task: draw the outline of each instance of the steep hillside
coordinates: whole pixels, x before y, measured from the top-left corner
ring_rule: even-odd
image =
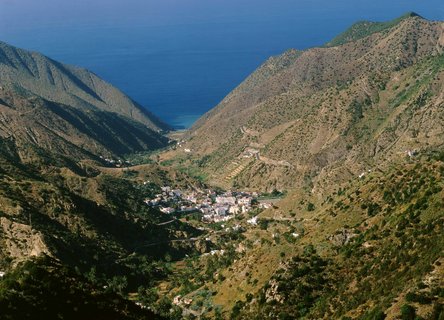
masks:
[[[168,261],[198,252],[193,242],[186,240],[201,234],[201,231],[170,217],[146,205],[145,199],[161,192],[160,187],[166,184],[173,186],[193,184],[193,180],[180,173],[163,169],[153,162],[128,169],[129,161],[123,166],[122,157],[134,158],[168,145],[169,139],[163,134],[167,127],[119,91],[86,70],[64,65],[36,53],[28,52],[0,43],[0,315],[1,319],[37,319],[44,315],[49,319],[157,319],[170,314],[171,302],[159,303],[155,312],[135,303],[138,291],[151,290],[155,283],[169,274]],[[115,158],[120,158],[118,169]]]
[[[0,42],[0,136],[14,140],[18,145],[33,144],[64,156],[71,156],[77,159],[119,156],[129,153],[160,148],[168,145],[168,139],[162,135],[161,131],[168,130],[168,126],[164,124],[117,89],[86,70],[62,64],[35,52],[29,52]]]
[[[194,231],[178,223],[162,226],[156,225],[169,218],[145,205],[143,200],[160,189],[157,185],[145,185],[123,177],[109,174],[96,167],[73,162],[69,157],[54,157],[42,148],[34,148],[27,150],[23,147],[16,147],[11,141],[1,140],[3,153],[0,157],[1,168],[0,181],[1,228],[0,238],[3,244],[0,248],[1,255],[10,257],[2,262],[2,266],[8,268],[30,256],[44,253],[57,258],[71,266],[75,265],[82,269],[100,260],[103,266],[110,267],[116,258],[123,258],[132,253],[142,252],[146,255],[163,257],[169,247],[151,249],[147,252],[143,247],[143,243],[172,239]],[[32,161],[21,160],[21,154],[32,155]],[[171,253],[175,255],[173,248]]]
[[[166,259],[177,259],[198,252],[192,243],[180,240],[195,237],[202,232],[145,205],[144,199],[160,192],[160,186],[154,183],[142,183],[148,180],[158,181],[173,186],[180,184],[181,175],[175,175],[176,181],[171,181],[169,172],[162,172],[155,163],[151,169],[142,174],[143,166],[137,170],[98,167],[91,161],[74,162],[70,155],[54,154],[51,150],[32,144],[16,144],[13,139],[0,139],[0,272],[7,272],[4,280],[0,275],[0,304],[2,311],[0,318],[22,314],[24,318],[34,319],[41,313],[57,314],[60,307],[65,318],[72,318],[68,310],[76,310],[81,314],[91,312],[103,315],[98,319],[123,319],[145,319],[151,312],[143,311],[127,298],[130,292],[134,295],[141,288],[149,289],[170,273]],[[25,269],[19,266],[35,257],[40,258],[46,256],[56,263],[40,263],[38,259],[27,264]],[[169,314],[169,306],[164,311],[160,306],[156,313]],[[44,296],[51,300],[37,301]],[[80,296],[86,300],[79,304]],[[42,269],[34,275],[35,268]],[[20,304],[21,312],[15,311]]]
[[[413,12],[411,12],[404,15],[397,19],[387,22],[360,21],[354,24],[347,30],[333,39],[333,40],[326,44],[326,46],[336,46],[340,45],[366,37],[374,33],[383,31],[391,28],[395,26],[403,20],[414,17],[420,17],[419,15]]]
[[[111,112],[141,123],[156,131],[169,129],[169,127],[117,89],[88,70],[60,63],[38,53],[24,50],[0,42],[0,86],[19,91],[25,95],[38,96],[52,102],[71,106],[75,108]]]
[[[162,319],[151,311],[142,309],[118,295],[94,286],[86,279],[46,256],[21,264],[14,272],[7,275],[0,283],[0,306],[2,319],[92,319]]]
[[[209,230],[208,236],[217,248],[208,255],[188,258],[175,266],[175,271],[159,288],[167,288],[167,294],[183,308],[185,314],[220,319],[356,319],[371,320],[394,319],[444,319],[444,307],[443,167],[444,115],[444,23],[425,20],[413,13],[386,23],[359,23],[324,47],[300,51],[291,50],[269,60],[195,125],[173,149],[160,155],[161,159],[179,167],[189,166],[213,184],[238,190],[288,190],[286,197],[266,210],[258,209],[238,214],[231,220],[204,226]]]
[[[83,107],[75,107],[49,101],[36,96],[24,95],[15,91],[10,91],[3,88],[0,92],[0,136],[14,141],[18,146],[34,145],[60,155],[69,156],[79,159],[92,158],[96,159],[100,156],[122,155],[134,152],[164,147],[168,143],[168,139],[142,123],[130,119],[117,113]]]
[[[292,193],[273,208],[259,213],[242,214],[224,225],[224,229],[211,238],[220,249],[214,254],[188,260],[186,266],[181,265],[171,281],[171,295],[182,294],[181,301],[191,301],[186,308],[212,318],[229,319],[441,319],[444,315],[444,284],[443,189],[444,160],[442,152],[419,155],[413,159],[403,155],[397,157],[394,162],[376,168],[364,178],[352,178],[342,187],[320,199],[310,193],[299,191]],[[250,218],[257,215],[257,224],[252,224]]]
[[[321,202],[315,202],[315,209],[311,211],[297,203],[289,204],[305,226],[303,236],[296,242],[292,257],[283,262],[270,281],[258,293],[263,296],[251,304],[253,309],[245,308],[245,314],[257,314],[267,315],[271,318],[280,318],[284,315],[289,318],[305,318],[388,319],[406,319],[407,309],[425,319],[440,319],[444,314],[443,278],[444,270],[442,265],[444,249],[442,203],[442,181],[443,167],[442,154],[422,156],[412,161],[406,157],[388,167],[378,168],[378,172],[361,179],[354,179],[344,188],[328,196]],[[276,226],[275,232],[284,226]],[[312,226],[309,218],[315,219]]]
[[[314,48],[302,52],[290,51],[269,60],[242,84],[222,101],[220,105],[201,118],[190,131],[182,148],[192,149],[191,159],[204,159],[198,163],[211,182],[227,187],[237,187],[266,190],[302,187],[322,191],[334,183],[340,183],[367,170],[376,163],[408,150],[425,149],[442,144],[442,114],[443,60],[441,56],[444,45],[443,23],[428,21],[414,14],[410,14],[373,30],[368,30],[333,47]],[[175,153],[180,155],[183,149]],[[430,128],[425,133],[424,127]]]
[[[0,136],[14,140],[18,145],[33,144],[55,153],[77,159],[119,156],[135,152],[158,149],[168,145],[168,139],[161,134],[169,127],[138,105],[120,91],[87,70],[62,64],[40,54],[19,49],[0,42]]]

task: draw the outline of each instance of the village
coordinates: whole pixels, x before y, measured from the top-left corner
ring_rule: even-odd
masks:
[[[202,216],[202,222],[209,223],[213,223],[227,221],[233,218],[238,214],[246,213],[250,211],[254,208],[270,208],[271,204],[258,201],[259,194],[255,192],[241,192],[237,191],[217,192],[210,189],[202,190],[184,191],[167,186],[161,187],[161,193],[156,194],[154,198],[150,199],[148,198],[144,200],[145,204],[151,207],[157,208],[162,212],[166,214],[199,212]]]

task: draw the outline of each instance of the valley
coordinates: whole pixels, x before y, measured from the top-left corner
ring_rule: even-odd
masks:
[[[86,70],[62,64],[42,55],[0,44],[0,319],[158,319],[444,319],[444,135],[444,24],[410,13],[386,23],[359,22],[324,46],[301,51],[291,49],[267,61],[212,110],[199,119],[190,130],[176,132],[111,85]]]

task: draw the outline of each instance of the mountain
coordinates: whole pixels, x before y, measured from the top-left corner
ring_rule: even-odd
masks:
[[[29,143],[18,144],[14,139],[0,138],[0,306],[2,319],[36,319],[43,313],[49,318],[76,319],[80,317],[87,319],[160,319],[159,313],[168,314],[171,306],[163,304],[166,309],[157,309],[156,315],[128,300],[128,293],[137,293],[140,286],[148,289],[171,272],[164,257],[171,259],[181,259],[187,254],[196,254],[197,250],[194,244],[180,241],[199,235],[201,231],[163,214],[158,210],[147,206],[143,200],[161,192],[160,186],[165,184],[173,186],[180,185],[181,175],[163,170],[155,164],[123,169],[112,167],[101,167],[98,163],[85,160],[80,161],[67,154],[54,153],[52,149]],[[148,180],[159,182],[144,183]]]
[[[163,257],[181,258],[197,251],[193,244],[174,241],[198,235],[201,231],[179,221],[173,221],[158,210],[147,206],[143,200],[161,191],[160,187],[165,184],[179,186],[184,175],[164,169],[153,163],[130,169],[117,167],[117,160],[135,153],[142,154],[167,146],[170,140],[163,134],[170,128],[118,90],[86,70],[62,64],[37,53],[29,52],[0,43],[0,299],[1,319],[34,319],[44,317],[51,319],[160,319],[159,313],[169,313],[170,304],[154,312],[141,307],[128,299],[128,292],[137,292],[142,283],[147,288],[170,272]]]
[[[163,147],[168,144],[168,139],[146,125],[117,113],[95,109],[76,107],[46,100],[38,96],[30,95],[15,91],[10,91],[4,88],[0,90],[0,137],[12,140],[18,145],[22,146],[31,144],[64,156],[71,156],[77,159],[93,158],[97,160],[100,156],[123,155],[138,151],[151,150]]]
[[[167,145],[169,140],[158,132],[166,129],[113,88],[102,89],[97,78],[85,79],[87,72],[60,65],[39,55],[6,46],[0,95],[0,318],[127,319],[356,319],[371,320],[394,319],[444,319],[444,239],[443,235],[444,161],[444,23],[426,20],[412,13],[387,23],[360,22],[324,46],[303,51],[291,50],[268,60],[215,108],[202,117],[188,133],[175,132],[178,143],[153,154],[152,150]],[[227,215],[232,208],[220,201],[251,201],[250,209]],[[199,210],[188,211],[195,201],[210,215],[212,207],[219,222],[205,223]],[[149,199],[182,210],[174,216],[146,204]],[[124,168],[106,164],[105,156],[131,160]],[[234,194],[216,186],[255,192]],[[187,200],[180,203],[174,198],[183,191]],[[114,102],[114,95],[121,97],[120,103]],[[201,192],[206,200],[196,198]]]
[[[326,46],[336,46],[344,44],[348,42],[355,41],[368,36],[374,33],[380,32],[391,28],[395,26],[404,20],[409,18],[418,17],[423,18],[415,12],[410,12],[394,20],[386,22],[360,21],[354,24],[348,29],[344,32],[335,37],[333,40],[326,44]]]
[[[79,109],[112,112],[141,123],[156,131],[170,129],[168,125],[162,122],[144,108],[133,101],[123,93],[88,70],[60,63],[49,58],[39,53],[26,51],[0,42],[0,85],[7,88],[13,88],[27,95],[35,95],[52,102],[71,106]]]
[[[170,128],[118,90],[87,70],[62,64],[35,52],[29,52],[0,42],[0,137],[12,139],[19,145],[32,144],[62,155],[74,157],[78,159],[120,156],[134,152],[162,148],[168,144],[168,140],[162,133]]]
[[[232,92],[215,108],[202,117],[171,150],[159,156],[164,162],[199,173],[210,183],[234,190],[268,191],[258,199],[262,205],[218,224],[203,225],[216,249],[210,254],[188,258],[176,265],[175,272],[157,287],[168,289],[167,295],[181,304],[185,313],[215,319],[354,319],[371,320],[394,319],[444,319],[444,239],[443,235],[444,113],[444,23],[425,19],[412,12],[390,22],[359,22],[324,46],[301,51],[291,49],[267,61]],[[273,196],[284,190],[282,199],[268,196]]]
[[[199,119],[189,132],[182,147],[192,150],[191,159],[205,157],[198,165],[209,177],[209,181],[225,187],[236,187],[260,190],[287,189],[301,187],[321,191],[370,169],[378,163],[408,150],[421,150],[442,146],[442,114],[443,60],[442,55],[444,44],[443,23],[424,19],[415,14],[408,14],[389,23],[359,23],[325,46],[302,51],[290,50],[279,56],[271,58],[233,91],[215,108]],[[180,158],[184,152],[181,148],[177,153]]]
[[[350,319],[373,320],[425,319],[440,320],[444,315],[444,229],[443,196],[444,152],[432,152],[411,158],[403,154],[388,164],[379,166],[364,177],[350,179],[343,187],[322,197],[300,190],[291,193],[271,208],[237,215],[235,219],[223,222],[225,230],[208,235],[217,247],[216,254],[187,259],[186,267],[182,263],[166,285],[172,297],[180,294],[182,301],[193,301],[186,308],[213,319]],[[257,222],[252,222],[253,215]]]

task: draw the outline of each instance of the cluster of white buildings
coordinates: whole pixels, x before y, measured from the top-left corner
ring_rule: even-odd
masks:
[[[160,211],[164,213],[169,214],[182,211],[193,211],[197,208],[191,205],[189,199],[184,199],[184,195],[181,190],[177,189],[173,189],[169,186],[161,187],[161,193],[155,195],[155,197],[151,199],[145,199],[145,203],[149,206],[159,208]]]
[[[203,207],[199,209],[203,214],[203,222],[217,222],[226,221],[232,218],[238,214],[245,213],[251,210],[252,206],[253,199],[257,197],[257,193],[235,192],[228,192],[221,195],[216,196],[213,203],[209,206]]]
[[[190,306],[193,301],[192,299],[183,297],[180,295],[176,295],[178,296],[175,296],[172,302],[174,305],[181,306]]]
[[[100,156],[101,159],[105,161],[108,165],[114,166],[119,168],[125,166],[131,166],[131,162],[122,160],[120,159],[117,160],[103,157],[104,156]]]
[[[257,193],[241,192],[227,192],[222,194],[218,194],[212,190],[208,190],[200,192],[194,191],[182,191],[178,189],[174,189],[168,186],[161,188],[162,192],[158,194],[152,199],[145,199],[145,203],[152,207],[156,207],[164,213],[169,214],[177,212],[201,212],[203,222],[217,222],[226,221],[234,217],[236,214],[245,213],[251,210],[252,206],[253,200],[257,198]]]

